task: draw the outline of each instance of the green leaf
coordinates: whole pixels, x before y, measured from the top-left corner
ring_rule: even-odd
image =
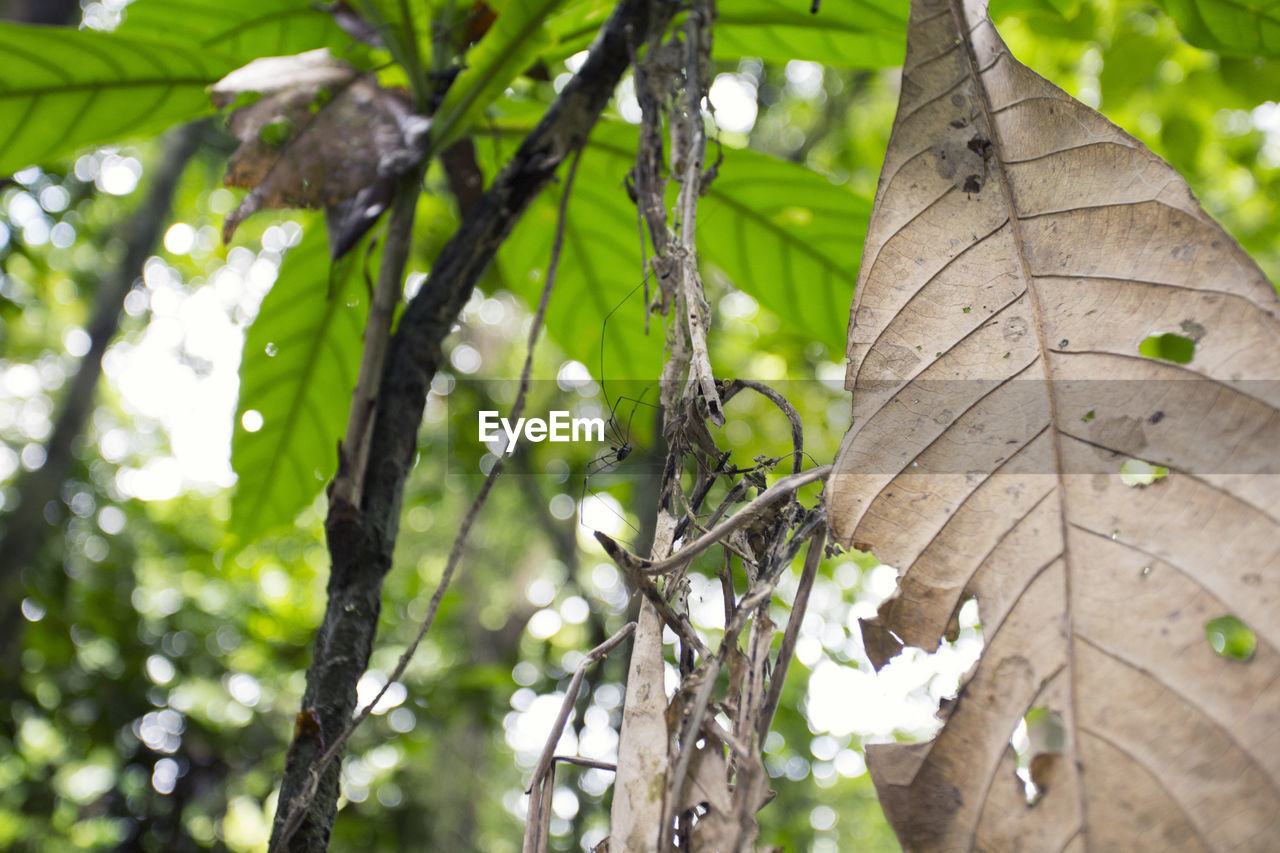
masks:
[[[547,19],[563,5],[565,0],[511,0],[502,6],[495,23],[485,35],[466,55],[466,66],[451,86],[435,115],[432,133],[434,151],[441,151],[463,134],[485,109],[538,55],[550,43],[550,36],[545,26]]]
[[[35,163],[44,163],[85,146],[144,135],[212,111],[206,88],[234,68],[236,61],[185,42],[142,39],[84,31],[0,24],[0,56],[4,56],[4,70],[0,77],[0,176]]]
[[[368,305],[362,270],[366,253],[358,248],[331,269],[324,228],[317,219],[307,226],[301,243],[286,254],[279,275],[246,336],[240,371],[240,391],[232,442],[232,466],[239,479],[232,502],[229,530],[243,546],[275,528],[288,525],[336,472],[336,446],[343,433],[362,350],[362,336]]]
[[[703,200],[698,223],[699,252],[702,260],[724,271],[738,286],[776,314],[784,327],[809,340],[820,340],[835,352],[843,351],[848,318],[848,295],[854,287],[860,255],[860,241],[850,236],[866,232],[870,203],[804,167],[746,150],[727,150],[718,175]],[[636,128],[618,123],[600,123],[592,134],[574,185],[559,278],[547,315],[548,332],[572,356],[608,380],[653,380],[658,375],[663,344],[659,320],[652,321],[650,335],[644,336],[644,305],[636,212],[624,189],[624,179],[635,160]],[[556,218],[559,187],[554,187],[532,207],[500,253],[499,264],[511,287],[533,301],[540,289]],[[604,334],[604,318],[616,308]],[[500,133],[514,133],[508,124]]]
[[[1188,364],[1194,359],[1196,345],[1193,339],[1173,333],[1164,333],[1159,335],[1152,335],[1143,340],[1139,346],[1139,353],[1145,357],[1164,360],[1179,364]]]
[[[547,19],[546,28],[554,41],[542,51],[541,57],[548,61],[558,61],[586,49],[616,5],[612,0],[585,0],[568,5],[563,11]]]
[[[1227,54],[1280,57],[1280,5],[1273,0],[1159,0],[1159,4],[1174,19],[1185,38],[1193,45]]]
[[[994,21],[1004,16],[1028,11],[1035,12],[1051,12],[1064,17],[1074,16],[1078,12],[1081,0],[992,0],[989,7],[989,13]]]
[[[325,46],[338,49],[352,42],[331,16],[308,0],[144,0],[128,7],[125,20],[118,32],[123,35],[170,40],[181,38],[219,52],[243,64],[260,57],[290,55]]]
[[[715,58],[732,60],[748,55],[775,63],[796,59],[821,62],[840,67],[872,68],[901,65],[904,53],[907,4],[898,0],[847,0],[824,3],[816,15],[809,12],[809,3],[802,0],[736,0],[718,8],[712,49]],[[574,5],[548,23],[557,40],[546,58],[561,59],[586,48],[615,4],[604,0],[588,0]]]
[[[848,326],[850,295],[854,290],[861,254],[861,236],[867,231],[871,207],[870,201],[800,165],[747,150],[726,150],[724,162],[703,203],[698,224],[700,257],[723,270],[738,288],[748,293],[776,315],[786,328],[811,340],[823,341],[831,352],[843,353]]]
[[[430,45],[426,4],[411,3],[407,0],[358,0],[356,5],[360,15],[377,33],[395,61],[405,74],[418,102],[424,103],[428,93],[427,66],[430,55]],[[411,6],[416,6],[421,14],[415,15]]]
[[[846,0],[822,3],[818,14],[810,14],[809,3],[795,0],[737,0],[720,8],[714,35],[714,53],[722,57],[755,56],[767,61],[782,62],[792,59],[820,62],[839,67],[869,68],[900,65],[903,61],[908,4],[899,0]]]
[[[663,344],[661,318],[653,320],[649,336],[644,335],[644,296],[641,284],[641,260],[635,210],[622,184],[635,151],[596,143],[610,135],[599,125],[583,157],[574,183],[558,277],[546,317],[547,332],[569,356],[585,364],[594,375],[604,374],[606,381],[651,380],[659,374]],[[557,217],[561,184],[549,187],[525,215],[499,253],[499,265],[507,285],[534,305],[541,291]],[[523,130],[509,134],[509,140],[523,137]],[[636,131],[631,129],[632,147]]]

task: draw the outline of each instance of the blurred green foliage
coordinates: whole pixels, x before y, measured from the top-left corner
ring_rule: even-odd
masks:
[[[169,482],[184,434],[164,412],[141,406],[137,382],[200,383],[240,368],[242,378],[265,368],[268,345],[291,333],[319,346],[324,336],[272,303],[335,297],[326,271],[305,254],[321,231],[306,219],[254,217],[231,249],[219,244],[216,231],[237,197],[217,184],[225,152],[215,141],[188,170],[174,204],[173,226],[130,301],[72,475],[54,507],[41,571],[24,574],[22,675],[0,706],[0,848],[16,850],[263,850],[327,578],[322,480],[269,497],[233,548],[226,539],[233,492],[215,478]],[[796,4],[725,3],[716,50],[724,161],[700,222],[718,373],[778,383],[806,422],[806,448],[819,462],[831,459],[848,422],[841,338],[863,233],[895,109],[904,3],[826,4],[815,19]],[[582,653],[624,624],[630,606],[620,578],[577,521],[588,462],[606,447],[538,444],[517,455],[471,540],[461,575],[404,680],[350,744],[334,848],[518,850],[522,791],[560,694]],[[153,103],[100,96],[115,125],[84,123],[51,141],[76,110],[32,95],[29,122],[4,145],[1,172],[47,155],[47,170],[25,169],[0,195],[0,512],[16,505],[23,468],[35,468],[90,320],[99,272],[121,260],[121,230],[159,149],[155,139],[58,160],[73,149],[207,110],[201,87],[249,57],[325,45],[344,51],[350,42],[307,4],[280,0],[220,4],[247,23],[233,32],[178,0],[138,0],[106,53],[127,73],[138,61],[129,41],[173,33],[209,50],[183,58],[199,78],[147,113],[117,112]],[[1164,155],[1274,279],[1280,275],[1280,109],[1272,101],[1280,79],[1265,33],[1215,28],[1204,3],[1203,31],[1169,2],[1129,0],[1009,0],[996,6],[996,21],[1018,57]],[[386,583],[379,645],[360,694],[371,697],[415,631],[468,502],[491,458],[470,436],[476,410],[509,408],[523,357],[529,301],[544,275],[558,187],[532,209],[464,312],[425,410],[419,457],[406,491],[394,568]],[[895,850],[861,758],[867,740],[928,735],[917,719],[820,728],[808,676],[825,661],[868,672],[856,624],[884,594],[885,568],[855,553],[825,560],[766,754],[776,798],[761,814],[763,841],[793,850]],[[581,166],[558,294],[537,359],[534,412],[565,394],[550,381],[575,360],[604,388],[595,405],[641,389],[663,344],[660,317],[644,336],[638,229],[624,187],[633,103],[625,85]],[[487,111],[465,107],[487,179],[563,81],[565,59],[584,47],[611,3],[559,5],[550,19],[546,82],[508,74]],[[651,410],[622,403],[634,459],[591,482],[624,539],[647,527],[656,453]],[[556,850],[585,850],[606,831],[609,773],[561,767],[552,826]],[[564,750],[606,756],[616,745],[625,663],[617,654],[590,674]],[[745,393],[729,404],[722,439],[744,461],[789,450],[788,424],[767,400]],[[409,287],[430,287],[423,274],[458,220],[442,174],[430,172],[420,213]],[[346,404],[341,380],[330,377],[314,435],[283,437],[282,461],[294,450],[327,477]],[[202,452],[216,462],[246,447],[245,409],[294,411],[296,395],[252,390],[246,377],[242,399]],[[242,363],[196,335],[213,311],[238,335],[250,329]],[[907,692],[923,708],[954,689],[954,677],[925,674]],[[714,627],[719,591],[696,587],[694,621]],[[731,126],[721,98],[735,92],[755,110],[753,121]],[[244,490],[272,462],[235,460]],[[136,354],[162,353],[173,367],[149,373]],[[432,55],[422,32],[402,27],[425,58]],[[359,338],[354,325],[337,348],[349,357]],[[165,67],[173,52],[153,51],[147,68]],[[72,79],[97,66],[66,62]],[[363,295],[361,275],[341,285]],[[272,13],[300,18],[273,28]]]

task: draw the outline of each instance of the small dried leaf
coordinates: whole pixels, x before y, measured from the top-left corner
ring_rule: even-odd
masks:
[[[224,183],[252,190],[224,223],[224,240],[229,241],[241,221],[258,210],[297,207],[326,209],[329,215],[330,249],[335,260],[354,244],[389,206],[397,179],[421,159],[428,120],[413,113],[407,93],[380,87],[375,81],[329,56],[325,50],[295,56],[258,60],[232,74],[214,87],[215,103],[249,90],[263,93],[263,98],[232,113],[229,127],[241,144],[230,159]]]
[[[716,743],[707,743],[696,749],[690,764],[688,778],[683,787],[679,813],[704,803],[710,811],[726,814],[732,809],[732,796],[728,784],[728,769],[722,745]]]

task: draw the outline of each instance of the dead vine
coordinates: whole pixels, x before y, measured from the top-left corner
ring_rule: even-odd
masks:
[[[647,558],[633,554],[601,532],[595,536],[642,597],[629,670],[608,845],[596,849],[636,851],[734,851],[755,849],[756,813],[770,798],[760,749],[772,720],[826,537],[825,506],[804,507],[795,497],[800,487],[826,479],[830,466],[804,469],[803,428],[793,406],[776,391],[754,380],[717,381],[706,342],[711,316],[698,268],[696,226],[698,202],[717,169],[704,170],[707,120],[704,111],[715,9],[712,0],[695,0],[681,31],[663,44],[652,40],[636,64],[636,89],[642,113],[637,161],[629,181],[654,256],[645,264],[660,287],[651,307],[666,316],[667,351],[660,385],[667,455],[660,483],[655,540]],[[719,446],[713,429],[725,423],[724,404],[747,388],[768,397],[790,421],[793,447],[784,456],[757,459],[746,468],[730,465],[732,452]],[[692,560],[717,547],[723,553],[720,578],[726,620],[718,643],[707,640],[690,621],[687,601]],[[769,605],[780,579],[807,542],[808,555],[777,659],[769,653],[778,628],[769,617]],[[663,629],[675,633],[680,683],[669,701],[664,688]],[[680,184],[671,224],[664,200],[668,175]],[[779,461],[791,457],[793,473],[768,485],[768,475]],[[662,128],[664,115],[669,132],[669,172],[664,172]],[[698,517],[711,495],[721,489],[723,496],[707,516]],[[740,598],[735,591],[735,562],[748,583]]]

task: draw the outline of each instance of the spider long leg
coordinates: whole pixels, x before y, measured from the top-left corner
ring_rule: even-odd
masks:
[[[588,495],[595,499],[597,506],[602,506],[619,519],[638,536],[640,532],[623,514],[616,511],[606,502],[600,494],[589,488],[588,479],[584,477],[583,486],[583,492],[579,502],[579,526],[588,527],[583,516],[583,507]]]
[[[619,451],[616,447],[603,452],[587,464],[586,475],[587,478],[612,469],[616,465],[619,460]]]

